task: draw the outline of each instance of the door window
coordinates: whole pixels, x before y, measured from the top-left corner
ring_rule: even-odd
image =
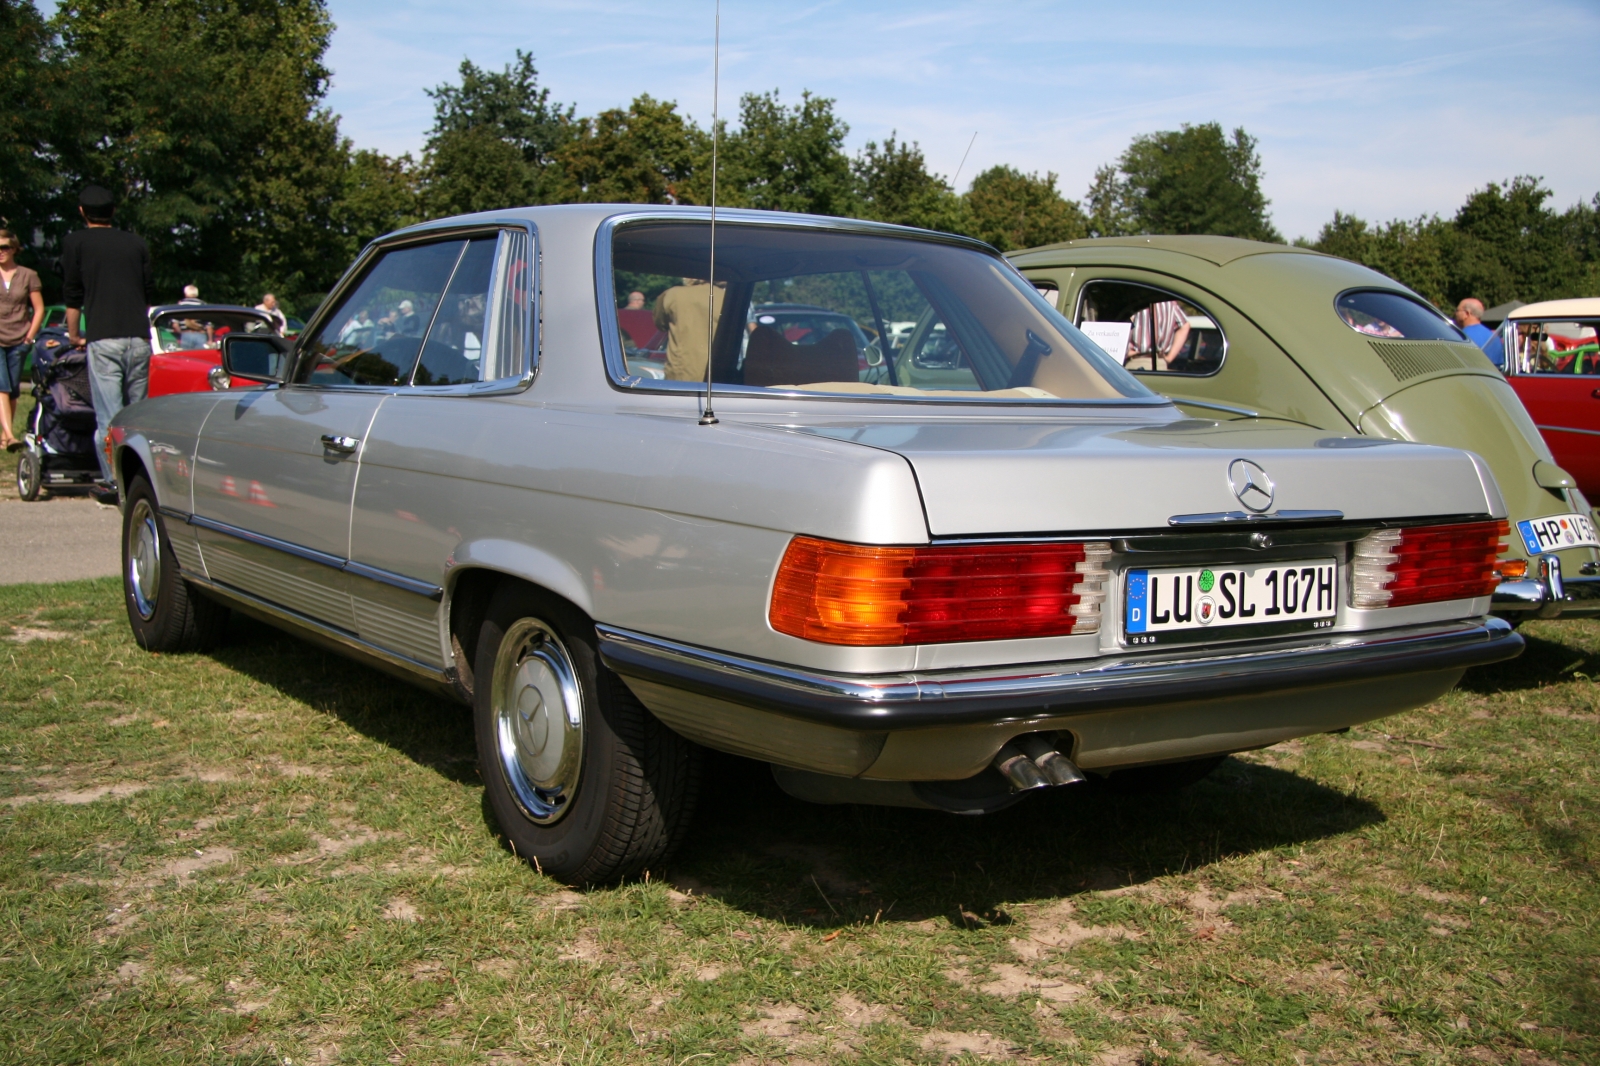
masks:
[[[521,375],[526,364],[530,272],[527,234],[517,231],[398,248],[382,254],[306,345],[295,379],[300,384],[377,386],[470,384]]]
[[[1141,284],[1116,280],[1105,280],[1086,283],[1078,299],[1077,326],[1129,370],[1208,376],[1220,370],[1227,342],[1215,319],[1200,305],[1170,292]]]
[[[1573,376],[1578,375],[1600,375],[1600,339],[1596,338],[1600,320],[1574,321],[1514,321],[1511,326],[1514,349],[1512,359],[1515,371],[1522,374]]]

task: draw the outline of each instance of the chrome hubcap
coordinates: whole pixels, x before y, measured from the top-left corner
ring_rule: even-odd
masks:
[[[133,598],[135,607],[142,619],[149,620],[155,612],[161,575],[159,535],[154,511],[147,499],[140,499],[134,504],[129,526],[127,549],[127,586]]]
[[[564,816],[574,797],[581,768],[583,740],[583,712],[581,691],[570,655],[552,629],[536,619],[523,619],[514,624],[503,638],[496,660],[491,693],[498,761],[505,777],[522,810],[532,820],[546,825]]]

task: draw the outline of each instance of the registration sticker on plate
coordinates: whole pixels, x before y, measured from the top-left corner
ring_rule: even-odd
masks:
[[[1593,523],[1588,516],[1574,513],[1550,516],[1518,522],[1517,527],[1529,554],[1535,554],[1575,547],[1600,546]]]
[[[1124,593],[1126,642],[1130,644],[1176,643],[1217,638],[1217,630],[1229,630],[1227,637],[1266,635],[1332,627],[1337,610],[1337,567],[1334,559],[1206,567],[1132,569],[1125,572]]]

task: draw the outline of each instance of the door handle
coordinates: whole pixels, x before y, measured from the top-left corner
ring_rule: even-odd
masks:
[[[347,454],[355,452],[360,444],[360,439],[342,435],[324,434],[320,439],[325,448]]]

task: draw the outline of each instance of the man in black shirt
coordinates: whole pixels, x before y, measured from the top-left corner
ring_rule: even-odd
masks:
[[[85,342],[79,328],[85,312],[88,319],[87,336],[92,397],[96,415],[95,443],[104,479],[109,486],[114,480],[104,455],[104,439],[110,421],[125,406],[147,397],[150,354],[148,308],[153,298],[153,270],[146,241],[132,233],[111,227],[115,202],[109,190],[90,184],[80,194],[80,212],[88,228],[70,233],[63,242],[64,291],[69,339],[75,346]]]

